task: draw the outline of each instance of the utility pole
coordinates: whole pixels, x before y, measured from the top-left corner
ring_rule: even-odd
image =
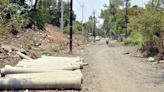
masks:
[[[127,39],[128,33],[128,0],[126,0],[126,10],[125,8],[126,12],[125,10],[125,16],[126,28],[125,36]]]
[[[73,28],[73,0],[71,0],[70,5],[70,52],[72,55],[72,40]]]
[[[96,34],[96,22],[95,13],[95,9],[93,12],[94,24],[93,32],[94,40],[95,42]]]
[[[84,15],[84,4],[83,0],[82,1],[82,6],[81,4],[82,12],[82,29],[83,35],[85,35],[83,23]]]
[[[30,0],[31,4],[32,7],[33,5],[33,0]]]
[[[61,0],[61,26],[60,24],[61,29],[61,33],[65,32],[64,31],[63,21],[64,13],[64,9],[63,0]]]

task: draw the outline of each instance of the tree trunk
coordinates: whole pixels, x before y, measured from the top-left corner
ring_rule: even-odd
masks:
[[[152,9],[154,9],[154,0],[152,0]]]
[[[160,6],[160,0],[157,0],[156,4],[156,8],[155,6],[156,9],[157,11]]]
[[[35,0],[34,9],[39,9],[39,5],[41,0]]]

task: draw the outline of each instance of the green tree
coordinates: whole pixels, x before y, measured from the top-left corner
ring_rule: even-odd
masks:
[[[32,26],[33,25],[39,28],[40,29],[44,28],[45,24],[52,24],[59,27],[60,25],[60,19],[61,15],[60,8],[61,1],[59,0],[35,0],[34,5],[30,4],[26,4],[26,0],[1,0],[0,3],[0,25],[1,29],[3,25],[4,29],[7,25],[8,26],[13,30],[13,29],[17,31],[23,30],[25,28],[31,28]],[[64,25],[65,27],[69,25],[69,17],[70,13],[69,10],[70,4],[68,1],[64,1],[65,8],[64,9]],[[74,13],[74,21],[76,17],[76,16]],[[28,0],[31,1],[32,3],[32,0]]]
[[[164,50],[164,29],[163,27],[164,23],[164,19],[163,5],[162,0],[149,0],[151,1],[147,4],[145,9],[143,8],[138,8],[137,14],[136,15],[136,10],[132,9],[130,15],[131,14],[136,16],[131,16],[129,19],[129,29],[131,30],[131,34],[127,41],[131,41],[130,42],[139,44],[141,46],[141,50],[144,52],[146,52],[146,56],[153,56],[158,55],[158,56],[160,60],[163,56]]]
[[[154,53],[156,54],[160,52],[164,53],[163,52],[164,45],[163,40],[163,35],[164,31],[163,27],[164,21],[163,13],[161,12],[151,11],[147,11],[141,16],[140,21],[141,25],[140,26],[141,34],[143,35],[143,39],[142,50],[147,51],[148,55],[153,54],[151,53],[155,54]],[[158,51],[156,52],[152,52],[152,49],[158,49]]]
[[[94,21],[94,20],[93,16],[90,16],[88,21],[85,23],[84,22],[85,26],[85,30],[88,32],[86,33],[93,33]]]
[[[105,31],[106,29],[106,34],[109,35],[109,34],[112,35],[112,36],[115,40],[122,32],[121,32],[124,26],[124,17],[122,17],[123,15],[122,13],[118,14],[120,12],[122,12],[120,8],[119,7],[123,5],[124,0],[109,0],[109,6],[106,6],[106,9],[102,10],[101,13],[101,18],[104,19],[104,22],[102,27]]]
[[[73,34],[82,34],[82,29],[81,25],[82,25],[79,21],[75,21],[73,24]],[[65,33],[69,34],[70,30],[70,26],[68,25],[69,26],[65,27],[64,32]]]
[[[60,11],[61,5],[61,1],[59,0],[60,1],[54,0],[48,0],[50,1],[44,0],[40,0],[42,1],[40,5],[41,9],[40,7],[41,12],[43,12],[43,14],[47,16],[48,20],[48,23],[55,25],[59,27],[60,27],[61,9]],[[70,17],[70,12],[69,10],[70,6],[70,2],[66,1],[62,2],[64,3],[64,27],[68,26],[69,24],[69,20],[70,22],[69,17],[70,19],[69,15]],[[73,21],[75,20],[76,16],[74,13],[73,17]]]

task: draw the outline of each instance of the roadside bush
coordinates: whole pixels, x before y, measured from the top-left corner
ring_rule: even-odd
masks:
[[[29,19],[26,15],[26,14],[22,12],[26,11],[26,9],[18,4],[8,4],[8,6],[4,7],[5,8],[1,11],[0,15],[1,21],[0,19],[1,26],[0,24],[1,28],[1,35],[7,35],[7,33],[13,33],[11,34],[16,35],[20,32],[18,31],[22,31],[26,24],[27,25],[29,23]]]
[[[137,32],[135,31],[130,34],[130,35],[124,42],[125,45],[141,45],[142,41],[142,34],[141,36],[140,32]]]
[[[73,34],[82,34],[82,24],[76,21],[76,22],[73,23]],[[64,33],[65,33],[69,34],[70,32],[70,28],[69,24],[66,28],[65,26]]]
[[[140,28],[143,39],[142,47],[141,49],[142,51],[146,51],[148,56],[150,56],[155,55],[160,53],[164,53],[163,50],[164,46],[163,48],[164,45],[162,37],[164,35],[162,35],[164,31],[163,24],[164,26],[164,17],[162,12],[152,11],[145,11],[145,12],[140,18],[140,19],[139,23],[141,24]]]
[[[4,26],[0,26],[0,35],[1,37],[6,36],[7,36],[9,32]]]
[[[34,9],[30,11],[32,12],[29,13],[30,20],[30,23],[36,26],[40,29],[43,29],[45,24],[46,24],[48,19],[46,17],[43,12],[42,12],[39,10]]]
[[[70,32],[70,26],[69,25],[64,28],[64,32],[65,34],[69,34]]]
[[[156,56],[156,55],[164,53],[164,38],[163,40],[164,30],[164,13],[159,11],[151,10],[142,10],[142,12],[139,16],[135,17],[130,17],[129,20],[130,21],[128,25],[129,26],[130,34],[130,35],[124,43],[126,45],[130,44],[131,45],[138,45],[140,46],[140,50],[145,53],[145,56]],[[160,56],[162,56],[161,54]]]

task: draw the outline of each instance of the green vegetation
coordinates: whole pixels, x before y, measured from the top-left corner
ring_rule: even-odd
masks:
[[[0,25],[1,29],[0,31],[0,35],[7,35],[8,33],[12,33],[13,35],[17,35],[20,31],[24,31],[27,28],[32,28],[33,26],[36,28],[40,29],[44,29],[45,24],[52,24],[52,25],[60,27],[61,13],[60,9],[61,1],[55,0],[36,0],[34,5],[29,3],[27,5],[26,0],[1,0],[0,3]],[[67,1],[62,2],[64,3],[64,27],[67,27],[69,24],[69,17],[70,13],[69,11],[70,3]],[[73,21],[74,19],[75,21],[76,16],[74,13]],[[74,29],[79,30],[79,26]]]
[[[130,36],[124,41],[124,44],[127,45],[141,45],[142,41],[142,35],[138,32],[131,32]]]
[[[32,10],[31,10],[30,14],[29,12],[30,22],[29,23],[36,26],[40,29],[43,29],[45,24],[46,24],[48,20],[46,16],[47,15],[42,14],[44,13],[39,10],[34,9]]]
[[[111,35],[113,39],[118,39],[119,35],[122,33],[123,33],[124,30],[123,30],[125,26],[124,15],[124,14],[123,10],[119,9],[120,8],[118,7],[123,5],[123,0],[109,0],[110,4],[109,2],[109,6],[106,6],[104,10],[102,10],[101,14],[101,18],[104,19],[104,23],[102,29],[104,29],[106,31],[107,35]]]
[[[92,35],[94,34],[94,17],[92,16],[90,16],[88,21],[84,23],[84,27],[85,33],[83,34],[87,34],[88,33]],[[98,21],[97,20],[95,17],[95,23],[96,21],[95,27],[95,31],[96,35],[103,36],[104,36],[104,33],[101,28],[96,25]]]
[[[26,0],[0,0],[0,34],[2,38],[2,36],[6,36],[9,34],[17,35],[19,32],[24,31],[28,28],[33,28],[44,29],[45,24],[52,24],[52,25],[60,27],[61,15],[60,9],[61,7],[61,1],[59,0],[35,0],[35,4],[29,3],[27,4]],[[128,2],[128,10],[127,14],[128,16],[128,20],[127,37],[124,41],[125,46],[126,45],[139,45],[141,50],[142,51],[147,53],[147,56],[152,56],[154,55],[161,54],[161,56],[164,56],[164,0],[149,0],[149,2],[145,7],[131,6],[131,5],[129,1],[131,0],[127,0]],[[96,26],[95,27],[96,32],[94,32],[94,17],[90,16],[88,21],[83,24],[83,29],[82,27],[82,23],[78,21],[75,21],[76,17],[74,13],[73,18],[74,23],[73,30],[74,34],[88,34],[88,33],[93,35],[95,33],[98,35],[102,35],[106,32],[106,35],[110,36],[114,39],[119,40],[117,41],[122,41],[126,33],[125,9],[123,7],[124,2],[125,4],[125,0],[109,0],[109,5],[104,6],[106,7],[101,12],[101,16],[100,16],[104,21],[102,28],[100,28]],[[64,1],[64,33],[70,34],[69,33],[69,21],[70,23],[69,17],[70,13],[69,10],[70,6],[70,2],[66,1]],[[95,18],[95,22],[97,23],[97,21]],[[82,30],[86,30],[84,31],[82,33]]]
[[[82,34],[82,24],[80,22],[76,21],[75,21],[73,25],[74,25],[73,28],[73,33],[76,34]],[[70,29],[69,24],[66,28],[65,26],[64,34],[65,33],[69,34],[69,29],[70,31],[69,27]]]
[[[126,40],[124,42],[125,45],[139,45],[141,50],[142,51],[147,53],[147,56],[152,56],[156,55],[161,54],[160,56],[164,56],[164,13],[164,4],[163,0],[150,0],[148,4],[147,4],[145,8],[136,6],[130,6],[130,2],[128,5],[129,5],[128,8],[128,36]],[[105,19],[104,20],[103,29],[107,31],[105,32],[115,39],[119,39],[120,35],[125,34],[125,27],[126,29],[125,22],[125,9],[123,8],[119,8],[121,7],[124,0],[109,0],[110,3],[108,7],[107,5],[104,10],[102,10],[101,14],[101,18]]]

